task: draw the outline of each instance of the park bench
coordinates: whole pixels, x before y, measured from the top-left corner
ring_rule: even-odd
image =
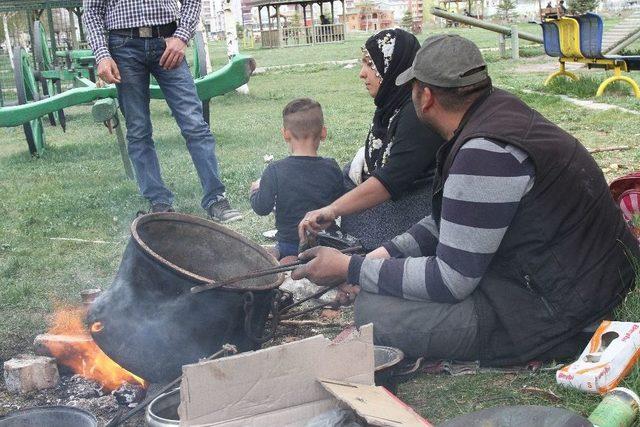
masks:
[[[577,76],[565,69],[565,63],[570,62],[586,64],[590,68],[602,68],[606,70],[613,70],[614,75],[605,79],[599,86],[595,96],[601,96],[608,85],[616,81],[624,82],[630,85],[636,97],[640,99],[640,89],[637,83],[630,77],[621,73],[640,69],[640,56],[605,55],[602,51],[603,22],[599,14],[587,13],[583,15],[572,17],[563,17],[545,20],[542,24],[545,53],[550,56],[559,58],[560,70],[553,73],[546,79],[544,86],[559,76],[566,76],[573,80],[578,80]]]

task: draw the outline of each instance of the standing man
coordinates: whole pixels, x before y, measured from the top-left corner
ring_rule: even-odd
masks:
[[[312,260],[291,274],[293,278],[307,277],[320,285],[345,281],[357,286],[343,289],[343,295],[360,292],[355,300],[355,317],[358,324],[374,323],[374,339],[378,344],[396,346],[410,356],[437,359],[480,360],[483,364],[504,365],[524,363],[537,357],[544,360],[574,356],[584,345],[590,335],[581,333],[609,315],[635,284],[635,273],[632,262],[640,258],[638,244],[624,222],[598,165],[579,141],[508,92],[492,87],[482,55],[473,42],[456,35],[440,35],[427,38],[418,52],[411,67],[396,79],[398,85],[413,82],[412,98],[418,117],[438,132],[447,142],[438,150],[432,214],[365,257],[345,255],[331,248],[313,248],[299,256]],[[323,227],[325,220],[312,212],[299,224],[300,236]]]
[[[204,192],[201,204],[211,218],[222,223],[242,219],[240,212],[232,208],[224,195],[225,188],[219,177],[214,138],[202,115],[202,106],[197,94],[194,82],[184,57],[187,44],[195,31],[201,8],[201,0],[182,0],[180,9],[176,0],[84,0],[83,22],[96,58],[98,74],[106,83],[116,83],[119,102],[126,120],[128,151],[136,172],[136,178],[141,194],[150,202],[150,212],[171,212],[174,197],[163,181],[152,135],[152,126],[150,118],[150,75],[154,76],[160,87],[185,140]]]

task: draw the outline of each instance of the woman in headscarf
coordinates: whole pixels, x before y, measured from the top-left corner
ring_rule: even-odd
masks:
[[[336,218],[341,217],[341,227],[343,231],[357,237],[367,249],[374,249],[383,242],[405,231],[431,212],[431,187],[436,153],[443,141],[433,130],[418,120],[411,98],[411,83],[396,87],[396,77],[411,66],[420,45],[415,36],[401,29],[390,29],[381,31],[368,39],[363,47],[362,67],[359,74],[376,106],[371,125],[363,146],[345,169],[345,185],[347,192],[329,206],[307,213],[299,227],[302,242],[305,232],[316,232],[329,226]]]

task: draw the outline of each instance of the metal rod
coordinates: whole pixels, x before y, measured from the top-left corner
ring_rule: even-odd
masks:
[[[491,23],[478,19],[454,13],[452,13],[436,8],[432,8],[431,13],[436,16],[449,20],[459,22],[491,31],[504,34],[510,36],[512,32],[510,28],[503,26]],[[520,31],[517,36],[522,39],[541,44],[543,44],[543,38],[536,35]]]
[[[49,33],[51,46],[51,52],[53,52],[53,59],[55,63],[57,60],[55,53],[57,49],[56,40],[56,35],[54,27],[54,22],[53,18],[52,9],[48,8],[47,9],[47,17],[49,29]],[[46,45],[42,47],[46,49]]]
[[[242,281],[293,270],[297,267],[309,261],[307,260],[300,260],[293,263],[277,266],[248,273],[244,275],[234,277],[218,282],[212,281],[206,284],[195,286],[191,288],[191,293],[197,293],[218,288]],[[358,246],[351,247],[341,250],[342,254],[347,254],[359,252],[363,250],[362,246],[358,245]]]
[[[307,309],[297,312],[280,316],[280,319],[285,320],[289,320],[309,313],[325,307],[334,305],[335,301],[331,301],[327,302],[321,303]]]
[[[627,47],[640,38],[640,31],[638,31],[628,35],[616,45],[611,46],[603,50],[603,53],[611,55],[616,54],[620,51]]]
[[[285,307],[279,311],[279,318],[286,320],[294,318],[312,312],[316,310],[330,305],[334,305],[336,303],[334,301],[324,302],[326,303],[321,303],[307,309],[298,312],[287,314],[282,314],[288,311],[292,308],[300,305],[308,300],[317,298],[323,295],[329,291],[337,287],[344,282],[341,281],[337,283],[332,284],[321,290],[303,299],[296,302]]]
[[[114,129],[115,129],[117,142],[121,157],[126,175],[128,179],[133,180],[135,179],[133,170],[131,162],[128,154],[125,137],[122,128],[120,119],[117,110],[116,111],[112,119],[112,122],[115,122]]]
[[[104,427],[115,427],[120,425],[145,408],[157,397],[175,387],[182,379],[182,375],[181,375],[163,387],[152,395],[147,397],[138,405],[124,415],[118,414],[111,419]],[[230,354],[236,354],[238,351],[235,346],[228,344],[224,344],[220,350],[207,358],[200,360],[203,361],[207,361],[215,359],[223,355],[226,356]]]

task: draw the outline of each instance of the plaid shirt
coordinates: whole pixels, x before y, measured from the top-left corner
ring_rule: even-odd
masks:
[[[201,0],[181,0],[181,5],[179,9],[177,0],[83,0],[84,13],[82,18],[87,34],[87,39],[93,50],[96,58],[96,63],[110,56],[108,48],[107,35],[108,30],[134,28],[166,24],[179,20],[179,26],[173,35],[188,44],[196,29],[201,9]]]

